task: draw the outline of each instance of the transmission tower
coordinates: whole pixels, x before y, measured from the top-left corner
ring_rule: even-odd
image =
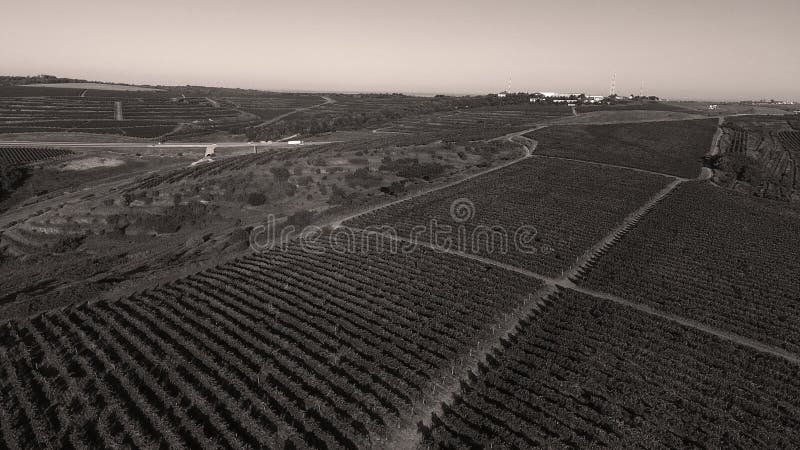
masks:
[[[609,92],[609,96],[613,96],[616,95],[616,87],[615,82],[616,76],[615,72],[612,76],[610,86]]]

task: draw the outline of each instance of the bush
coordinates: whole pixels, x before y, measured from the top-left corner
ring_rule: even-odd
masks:
[[[286,223],[287,226],[292,225],[296,227],[297,229],[301,229],[311,224],[315,216],[315,212],[308,210],[300,210],[295,212],[287,218]]]
[[[0,166],[0,198],[2,198],[21,185],[24,180],[29,174],[25,168],[16,167]]]
[[[346,175],[345,179],[349,187],[359,187],[368,188],[376,186],[381,183],[381,177],[375,174],[371,173],[367,167],[364,167],[357,169],[352,173]]]
[[[366,166],[369,165],[369,161],[367,158],[359,157],[348,158],[348,162],[354,165],[362,166]]]
[[[389,195],[395,196],[402,193],[406,191],[406,187],[404,182],[400,181],[395,181],[388,186],[380,187],[380,191]]]
[[[267,197],[263,193],[259,192],[250,192],[247,197],[247,203],[252,206],[260,206],[266,203]]]
[[[270,167],[270,171],[275,178],[280,181],[286,181],[291,175],[289,171],[286,167]]]

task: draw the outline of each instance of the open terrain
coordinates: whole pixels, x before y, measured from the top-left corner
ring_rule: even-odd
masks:
[[[0,86],[0,448],[318,448],[791,447],[798,440],[799,300],[800,211],[793,200],[798,125],[790,116],[733,116],[709,119],[696,105],[647,104],[593,109],[528,103],[527,96],[417,97],[394,94],[291,94],[192,86],[160,87],[158,92],[39,86]]]

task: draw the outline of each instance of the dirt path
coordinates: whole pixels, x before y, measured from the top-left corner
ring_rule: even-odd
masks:
[[[722,134],[722,126],[725,120],[726,116],[719,116],[718,125],[712,140],[711,146],[708,153],[705,156],[710,157],[717,155],[719,152],[719,144]],[[699,176],[698,179],[703,180],[709,180],[713,178],[715,174],[713,169],[707,167],[703,167]]]
[[[719,154],[719,141],[721,137],[722,131],[722,126],[724,122],[726,116],[720,116],[718,122],[718,126],[716,131],[713,137],[711,146],[707,155],[712,156]]]
[[[220,106],[219,102],[208,97],[205,97],[205,101],[206,100],[215,108],[219,108]]]
[[[653,171],[627,166],[617,165],[599,162],[583,160],[574,158],[547,155],[539,154],[534,155],[534,157],[541,158],[556,159],[599,166],[602,167],[613,168],[629,170],[637,172],[655,175],[686,181],[687,179],[670,174]]]
[[[420,441],[419,425],[430,426],[434,414],[440,417],[444,414],[443,405],[453,405],[456,396],[461,392],[462,381],[469,379],[469,374],[479,374],[479,366],[488,364],[487,357],[501,348],[501,343],[517,332],[520,322],[529,317],[542,311],[544,307],[544,299],[555,290],[552,286],[546,285],[528,296],[520,307],[505,316],[503,321],[493,326],[493,338],[487,341],[480,342],[466,355],[462,355],[458,368],[453,370],[449,376],[434,382],[434,390],[423,400],[416,403],[408,416],[402,419],[398,429],[389,435],[385,440],[375,442],[374,447],[384,449],[414,449],[418,448]]]
[[[122,102],[120,101],[115,101],[114,104],[115,116],[115,120],[118,121],[122,121],[123,119]]]

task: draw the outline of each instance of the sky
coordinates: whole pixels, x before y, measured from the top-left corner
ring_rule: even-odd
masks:
[[[505,90],[510,76],[512,91],[584,92],[595,95],[608,94],[612,76],[616,73],[616,92],[623,95],[643,93],[674,99],[736,100],[743,99],[800,99],[800,0],[490,0],[367,0],[158,0],[0,0],[0,75],[45,74],[102,81],[170,85],[203,85],[288,91],[480,94]]]

